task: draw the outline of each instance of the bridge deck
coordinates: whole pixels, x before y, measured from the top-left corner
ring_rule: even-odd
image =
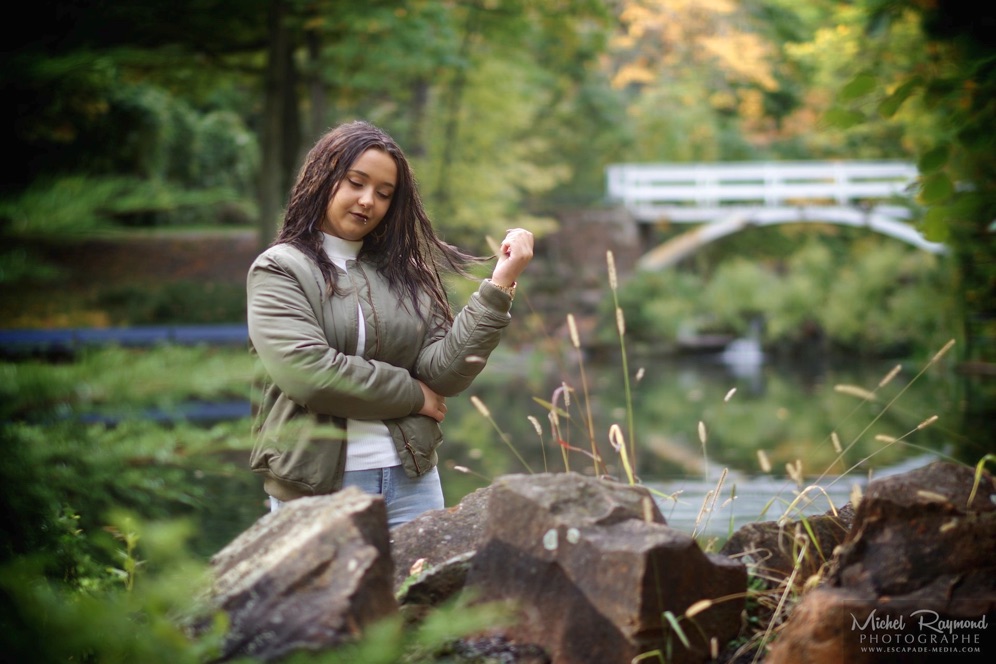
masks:
[[[792,161],[788,162],[764,162],[632,164],[616,164],[607,168],[608,197],[623,204],[639,222],[650,223],[663,219],[679,223],[694,223],[713,220],[732,212],[761,208],[790,208],[824,206],[853,206],[870,207],[886,202],[894,216],[901,207],[899,203],[909,198],[910,190],[918,175],[914,164],[893,161],[821,162]]]

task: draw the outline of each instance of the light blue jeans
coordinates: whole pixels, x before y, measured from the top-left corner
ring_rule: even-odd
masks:
[[[398,526],[412,520],[426,511],[444,508],[444,499],[438,472],[435,467],[418,478],[409,478],[401,465],[386,468],[344,472],[343,488],[354,486],[370,494],[383,496],[386,505],[389,529]],[[284,503],[270,496],[271,512],[277,511]]]

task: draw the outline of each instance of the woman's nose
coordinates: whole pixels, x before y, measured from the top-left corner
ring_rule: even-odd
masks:
[[[364,189],[361,193],[358,202],[363,207],[368,207],[372,206],[373,202],[373,192],[369,189]]]

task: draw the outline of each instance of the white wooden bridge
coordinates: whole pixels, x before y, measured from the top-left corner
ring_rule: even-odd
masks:
[[[910,223],[912,195],[918,173],[914,164],[891,161],[786,161],[778,162],[671,163],[655,164],[616,164],[607,168],[607,197],[626,208],[639,224],[701,224],[643,256],[641,268],[657,269],[674,264],[706,244],[749,227],[791,223],[826,223],[863,227],[903,241],[929,252],[944,253],[944,245],[927,241]]]

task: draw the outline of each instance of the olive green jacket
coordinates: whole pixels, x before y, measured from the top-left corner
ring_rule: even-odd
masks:
[[[264,375],[253,427],[254,443],[250,459],[251,469],[263,476],[266,492],[281,500],[336,491],[341,487],[346,458],[345,418],[384,420],[409,476],[419,476],[435,466],[442,433],[436,420],[419,414],[425,400],[416,378],[442,396],[453,396],[467,388],[482,369],[509,322],[511,297],[485,280],[450,325],[444,313],[433,308],[427,294],[423,296],[421,311],[431,313],[428,324],[416,314],[412,305],[398,297],[372,263],[362,260],[348,262],[346,275],[339,271],[338,285],[344,294],[329,296],[317,264],[289,244],[275,244],[253,262],[247,278],[248,326],[251,352],[259,358]],[[359,319],[357,304],[362,308],[365,327],[365,351],[356,356]]]

